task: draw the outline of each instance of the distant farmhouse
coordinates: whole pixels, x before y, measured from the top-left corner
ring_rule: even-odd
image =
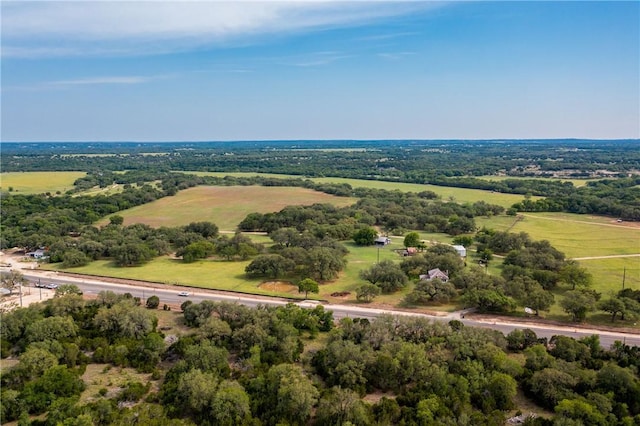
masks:
[[[45,254],[45,250],[43,249],[38,249],[36,250],[31,252],[27,252],[26,255],[27,256],[28,256],[35,259],[42,259],[46,257]]]
[[[375,239],[374,244],[377,246],[383,246],[387,245],[391,243],[391,241],[388,237],[380,236],[379,237]]]
[[[429,281],[433,279],[437,278],[446,283],[449,279],[448,273],[442,271],[438,268],[428,270],[427,274],[421,274],[419,277],[420,281],[424,280]]]
[[[467,256],[466,249],[464,246],[460,245],[453,245],[452,247],[455,249],[459,256],[464,258],[465,257]]]

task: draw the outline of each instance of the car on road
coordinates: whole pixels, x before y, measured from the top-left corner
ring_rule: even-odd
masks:
[[[44,286],[48,289],[52,289],[54,290],[58,288],[58,285],[53,283],[51,283]]]
[[[178,296],[187,297],[191,294],[190,293],[185,291],[183,291],[178,293]]]

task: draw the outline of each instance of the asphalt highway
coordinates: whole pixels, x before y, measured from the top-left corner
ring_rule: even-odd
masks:
[[[47,276],[52,273],[39,273],[24,271],[24,276],[34,285],[39,281],[43,283],[68,284],[76,284],[85,294],[95,296],[101,291],[110,290],[116,293],[129,293],[144,300],[153,295],[159,296],[161,304],[180,304],[186,300],[197,302],[205,300],[234,302],[251,307],[255,307],[259,305],[280,306],[292,302],[282,298],[231,293],[165,285],[133,285],[104,282],[94,278],[86,278],[63,276],[55,277]],[[515,329],[530,328],[540,337],[550,338],[555,335],[564,335],[578,339],[595,334],[600,336],[601,345],[606,348],[610,347],[615,341],[621,341],[629,345],[640,346],[640,333],[626,333],[613,331],[543,324],[533,322],[527,323],[509,322],[508,319],[484,320],[475,319],[471,316],[464,317],[461,312],[448,313],[437,316],[408,311],[375,309],[359,306],[330,304],[322,303],[323,307],[334,312],[334,318],[340,319],[346,317],[374,319],[383,314],[423,317],[438,321],[448,321],[455,319],[462,321],[466,326],[484,327],[500,331],[506,335]],[[319,301],[294,301],[299,307],[312,308],[321,303]],[[186,297],[178,294],[185,291],[190,294]]]

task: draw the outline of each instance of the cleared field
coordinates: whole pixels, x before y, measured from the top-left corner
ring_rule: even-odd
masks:
[[[405,192],[413,192],[432,191],[441,196],[444,201],[450,200],[462,203],[481,201],[502,206],[507,208],[524,199],[522,195],[498,193],[482,190],[439,186],[396,182],[392,182],[372,180],[352,179],[332,177],[326,177],[324,178],[310,178],[313,182],[330,183],[348,183],[353,187],[385,189],[388,190],[397,190]],[[304,178],[303,176],[276,174],[248,173],[206,172],[184,172],[204,176],[216,176],[220,177],[229,176],[245,177],[252,176],[259,176],[279,178]],[[543,197],[532,197],[532,199],[538,199]]]
[[[228,262],[220,260],[204,260],[192,263],[183,263],[182,261],[165,256],[157,258],[143,266],[126,268],[117,267],[113,262],[106,260],[93,261],[90,265],[69,270],[71,272],[120,278],[142,280],[166,284],[235,291],[244,293],[277,295],[287,297],[291,294],[279,294],[260,289],[259,286],[263,280],[259,279],[252,280],[245,277],[244,270],[249,261]],[[53,264],[51,269],[64,270]]]
[[[580,265],[588,269],[593,277],[593,281],[592,288],[602,293],[604,298],[607,298],[611,293],[620,291],[624,280],[625,288],[640,289],[640,257],[631,257],[629,258],[616,258],[598,259],[580,260]]]
[[[8,191],[12,187],[14,193],[33,194],[37,194],[49,192],[54,193],[57,191],[64,192],[73,188],[73,182],[82,177],[86,176],[86,172],[10,172],[0,174],[0,187],[2,191]]]
[[[125,224],[144,223],[154,227],[165,226],[180,226],[196,221],[210,221],[216,224],[221,230],[230,231],[235,230],[239,222],[252,212],[276,212],[289,205],[308,205],[316,203],[328,203],[339,206],[346,206],[355,203],[353,198],[338,197],[303,188],[283,187],[239,186],[229,187],[207,186],[200,186],[181,191],[177,195],[165,198],[117,213],[125,218]],[[107,223],[108,219],[104,218],[98,225]]]
[[[514,217],[506,216],[499,216],[488,218],[480,217],[475,219],[479,227],[485,226],[502,231],[510,230],[510,232],[526,232],[535,240],[549,240],[554,247],[565,253],[567,257],[576,258],[592,256],[601,256],[631,254],[640,253],[640,228],[634,223],[618,223],[611,218],[564,213],[526,213],[523,220],[517,221]]]

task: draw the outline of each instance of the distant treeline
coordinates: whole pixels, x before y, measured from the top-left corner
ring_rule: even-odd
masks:
[[[550,141],[281,141],[200,143],[28,144],[4,144],[1,156],[3,171],[60,171],[83,170],[91,175],[77,183],[78,192],[97,184],[101,186],[132,179],[133,174],[125,178],[108,172],[127,170],[139,173],[140,183],[147,181],[150,173],[164,175],[170,171],[205,171],[275,173],[301,176],[299,180],[273,180],[271,184],[309,187],[338,195],[347,195],[351,189],[334,185],[325,190],[302,178],[327,176],[413,183],[479,189],[507,193],[547,197],[542,201],[517,203],[514,208],[524,211],[560,211],[611,215],[628,220],[640,220],[640,191],[637,177],[628,177],[640,170],[640,153],[638,140],[602,141],[576,140]],[[559,172],[566,177],[600,177],[613,175],[619,179],[594,182],[578,189],[572,183],[533,178],[543,176],[552,176]],[[169,182],[164,190],[178,189],[191,184],[237,184],[230,178],[186,178],[176,176],[176,185]],[[476,177],[498,174],[519,178],[491,181]]]

